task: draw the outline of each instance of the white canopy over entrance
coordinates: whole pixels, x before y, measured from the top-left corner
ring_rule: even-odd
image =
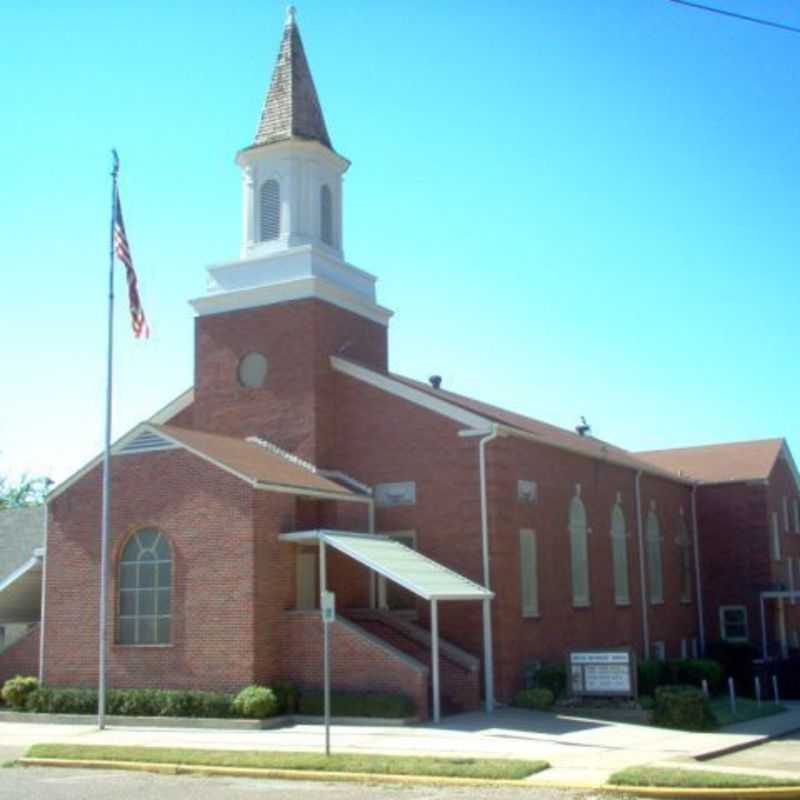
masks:
[[[42,573],[43,560],[40,555],[36,555],[0,582],[0,624],[30,623],[39,621],[41,612]]]
[[[488,605],[494,593],[454,571],[397,541],[378,535],[332,530],[314,530],[280,535],[280,540],[297,544],[318,542],[320,547],[320,593],[327,590],[325,547],[330,546],[427,601],[431,603],[431,645],[434,722],[438,722],[440,717],[439,647],[438,636],[438,601],[480,601]],[[489,712],[493,708],[492,676],[487,674],[486,708]],[[490,671],[491,659],[488,652],[484,659],[484,668]],[[492,646],[484,630],[485,650]]]

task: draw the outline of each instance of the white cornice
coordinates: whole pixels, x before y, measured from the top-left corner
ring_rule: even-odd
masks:
[[[345,309],[387,327],[393,312],[387,308],[371,303],[348,291],[319,277],[311,277],[263,286],[258,286],[240,290],[212,294],[189,301],[197,314],[203,316],[271,305],[303,299],[318,299]]]

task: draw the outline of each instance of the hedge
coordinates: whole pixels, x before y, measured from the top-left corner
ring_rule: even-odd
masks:
[[[414,714],[414,704],[406,695],[395,693],[353,693],[341,691],[331,691],[331,714],[335,716],[354,717],[408,718]],[[303,715],[320,716],[324,714],[324,698],[322,690],[305,690],[300,693],[298,704],[298,712]]]
[[[701,690],[693,686],[664,686],[656,689],[655,696],[655,702],[652,714],[654,723],[661,726],[686,730],[701,731],[713,729],[718,725],[709,700]]]
[[[550,708],[554,703],[555,699],[554,694],[550,689],[542,688],[531,688],[519,692],[514,696],[513,705],[523,708],[539,710],[544,710]]]
[[[657,688],[661,686],[676,685],[692,685],[699,688],[705,678],[707,682],[711,693],[719,692],[723,687],[724,677],[723,669],[719,663],[711,659],[681,659],[672,661],[650,660],[644,660],[638,663],[638,691],[640,695],[654,695]]]

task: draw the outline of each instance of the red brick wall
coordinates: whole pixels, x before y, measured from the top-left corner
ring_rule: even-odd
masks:
[[[0,654],[0,688],[6,680],[17,675],[28,676],[38,676],[39,666],[40,638],[40,629],[37,623],[23,636],[11,645]]]
[[[329,401],[334,380],[328,357],[344,347],[348,356],[365,361],[378,368],[386,368],[386,327],[322,301],[310,299],[196,318],[194,426],[203,430],[239,436],[263,435],[285,449],[322,466],[327,466],[331,440],[336,426],[336,409]],[[245,389],[238,382],[237,369],[240,358],[251,351],[262,352],[270,363],[264,388]]]
[[[635,471],[519,439],[502,438],[487,445],[487,475],[490,497],[490,550],[493,586],[497,593],[493,609],[497,695],[507,699],[519,685],[523,664],[530,661],[563,662],[569,649],[629,646],[642,653],[643,643],[639,555],[635,498]],[[661,524],[664,604],[647,604],[650,642],[664,640],[668,657],[679,657],[681,639],[696,635],[698,624],[695,604],[680,602],[680,552],[675,542],[679,513],[682,506],[690,528],[690,490],[682,485],[643,474],[641,481],[642,518],[644,526],[652,498]],[[578,483],[581,487],[581,496],[587,512],[590,589],[590,606],[573,607],[568,509]],[[521,611],[519,529],[533,529],[537,536],[540,617],[524,618]],[[615,603],[610,514],[619,492],[626,523],[630,604],[624,607]],[[516,500],[518,479],[537,481],[539,499],[533,505]]]
[[[757,595],[771,584],[772,566],[770,562],[770,537],[767,508],[766,487],[762,484],[736,483],[698,487],[697,506],[700,543],[705,626],[707,642],[719,641],[721,637],[719,615],[719,607],[725,605],[743,605],[747,607],[750,638],[753,644],[760,643],[760,613]]]
[[[235,689],[253,681],[257,670],[254,643],[257,628],[255,598],[256,563],[253,530],[253,491],[246,483],[183,451],[164,451],[144,455],[114,456],[110,537],[109,627],[108,674],[110,687],[152,686],[212,689]],[[51,520],[48,532],[45,679],[49,685],[79,686],[96,684],[99,576],[101,475],[98,467],[50,503]],[[117,574],[117,557],[130,532],[149,526],[157,527],[170,539],[173,555],[172,644],[163,648],[114,645]],[[275,508],[275,517],[287,509]]]
[[[428,719],[428,670],[417,668],[360,633],[355,626],[338,621],[331,626],[331,661],[332,689],[352,691],[375,691],[407,694],[414,702],[417,714],[422,719]],[[283,675],[305,688],[321,688],[323,683],[323,632],[319,613],[290,612],[285,615],[284,642],[282,649]]]
[[[519,684],[522,665],[529,660],[559,661],[574,647],[642,646],[638,548],[634,494],[634,471],[519,439],[503,438],[488,445],[488,486],[493,587],[498,595],[493,603],[495,670],[498,697],[508,699]],[[340,374],[336,394],[338,430],[335,464],[365,483],[416,480],[417,504],[377,510],[377,531],[416,530],[419,550],[480,583],[482,572],[477,440],[458,437],[462,425]],[[678,517],[682,506],[691,533],[690,490],[681,484],[645,475],[641,480],[643,519],[653,498],[661,524],[665,604],[647,606],[651,641],[665,640],[669,657],[679,657],[681,640],[697,635],[698,624],[694,593],[691,604],[680,603],[680,551],[676,543]],[[571,598],[568,510],[575,484],[580,482],[592,532],[589,541],[592,600],[590,609],[573,609]],[[619,607],[614,604],[610,530],[611,512],[617,491],[621,491],[629,538],[630,607]],[[535,528],[539,539],[540,619],[522,619],[520,607],[519,528]],[[483,638],[479,603],[441,603],[441,634],[472,654],[482,656]],[[519,478],[538,481],[541,499],[533,506],[516,503],[516,483]],[[418,609],[422,623],[427,625],[428,605],[420,602]]]

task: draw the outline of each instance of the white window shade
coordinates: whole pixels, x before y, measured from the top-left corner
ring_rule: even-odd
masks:
[[[585,507],[579,496],[574,496],[570,504],[569,521],[570,551],[571,555],[572,596],[573,606],[588,606],[590,602],[589,569],[588,558],[587,521]]]
[[[618,501],[612,508],[611,527],[612,550],[615,602],[619,605],[628,605],[630,601],[630,596],[626,526],[624,514]]]
[[[520,547],[521,593],[522,617],[539,617],[538,580],[538,559],[536,533],[532,530],[524,529],[519,531]]]
[[[648,577],[650,600],[651,604],[659,604],[664,602],[663,581],[662,548],[660,525],[655,511],[651,509],[648,514],[646,528],[646,544],[648,560]]]

